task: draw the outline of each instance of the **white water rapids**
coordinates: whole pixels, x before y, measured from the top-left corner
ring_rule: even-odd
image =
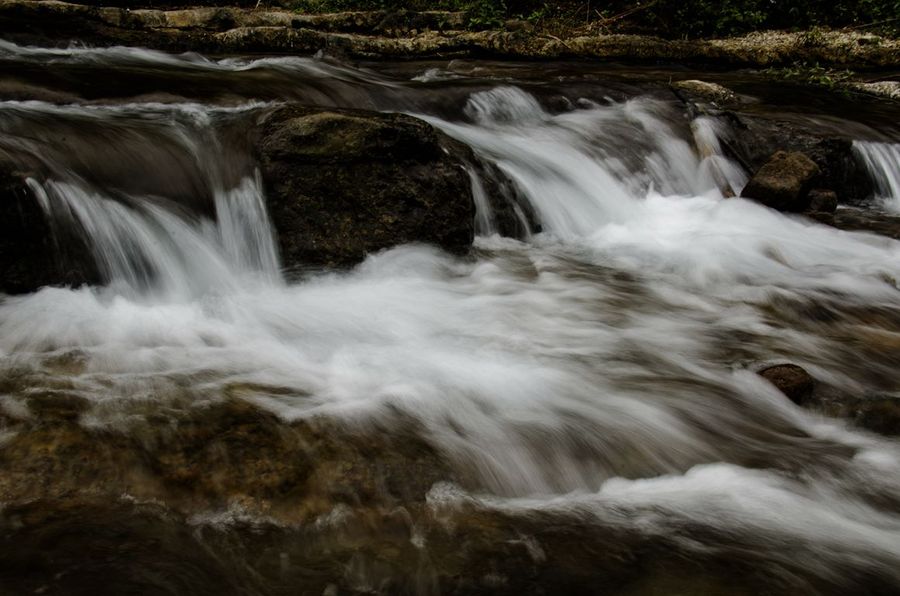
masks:
[[[824,578],[854,564],[900,583],[900,444],[801,409],[752,372],[765,363],[788,360],[802,365],[831,389],[855,395],[896,391],[896,354],[865,361],[858,346],[876,336],[898,345],[896,331],[875,332],[875,316],[900,319],[900,242],[874,235],[844,232],[723,195],[739,191],[747,175],[720,152],[721,123],[707,117],[685,126],[663,102],[645,98],[603,104],[572,97],[576,109],[551,115],[526,91],[507,84],[471,95],[462,121],[420,116],[471,147],[508,176],[543,228],[525,242],[492,235],[488,201],[479,201],[479,237],[472,257],[456,259],[428,246],[403,246],[372,256],[353,270],[283,280],[259,182],[250,167],[235,175],[210,166],[224,148],[194,140],[218,138],[209,111],[196,105],[57,106],[39,102],[0,102],[0,127],[45,160],[54,137],[16,132],[21,118],[93,119],[166,140],[198,163],[215,203],[214,219],[188,217],[163,196],[115,193],[57,167],[54,179],[30,182],[50,216],[81,225],[109,282],[108,287],[49,288],[0,302],[0,365],[6,375],[23,369],[52,376],[48,362],[61,354],[78,354],[86,368],[70,379],[75,392],[97,404],[84,423],[128,428],[133,404],[160,402],[188,387],[198,401],[217,399],[224,387],[241,384],[258,388],[247,398],[289,420],[324,414],[363,424],[410,416],[456,465],[468,488],[436,485],[429,498],[438,505],[471,500],[506,511],[572,511],[586,523],[629,524],[649,533],[676,533],[682,522],[729,532],[736,543],[777,560],[789,558]],[[900,162],[895,149],[859,146],[896,183]],[[836,315],[830,322],[810,322],[804,313],[820,309]]]

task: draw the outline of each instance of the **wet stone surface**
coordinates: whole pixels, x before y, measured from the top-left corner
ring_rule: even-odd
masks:
[[[803,405],[809,401],[812,396],[814,385],[814,379],[801,367],[790,364],[783,364],[765,368],[758,373],[793,401],[799,405]]]

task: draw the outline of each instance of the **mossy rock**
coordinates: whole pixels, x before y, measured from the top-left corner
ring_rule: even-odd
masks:
[[[410,242],[430,243],[457,254],[466,252],[473,241],[475,212],[470,179],[464,167],[475,162],[472,152],[424,122],[406,115],[349,110],[318,110],[295,106],[275,110],[265,119],[257,145],[271,218],[279,236],[282,259],[287,267],[351,265],[380,250]]]

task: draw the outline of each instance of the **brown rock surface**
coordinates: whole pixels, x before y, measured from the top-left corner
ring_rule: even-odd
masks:
[[[805,209],[809,203],[809,190],[820,171],[816,163],[804,154],[797,152],[790,153],[778,151],[753,176],[742,191],[741,196],[755,200],[765,205],[781,211],[799,212]]]
[[[793,364],[783,364],[768,367],[759,372],[760,376],[766,379],[795,403],[802,406],[811,398],[815,380],[801,367]]]

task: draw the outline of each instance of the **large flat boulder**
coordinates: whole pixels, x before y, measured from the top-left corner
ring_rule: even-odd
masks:
[[[406,115],[349,110],[326,110],[289,106],[270,113],[262,124],[257,148],[271,219],[276,229],[284,266],[345,266],[361,261],[366,255],[395,245],[412,242],[431,243],[456,254],[467,251],[473,239],[475,209],[467,166],[475,161],[470,150],[422,121]]]

